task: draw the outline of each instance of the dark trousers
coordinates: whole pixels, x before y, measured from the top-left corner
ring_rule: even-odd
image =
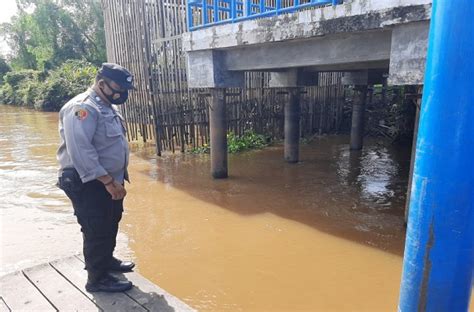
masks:
[[[106,273],[111,260],[116,243],[119,223],[122,217],[123,207],[123,200],[113,200],[101,182],[95,180],[84,184],[81,190],[73,193],[67,192],[66,193],[72,202],[78,222],[81,227],[81,231],[83,235],[83,250],[85,261],[85,267],[88,272],[88,278],[90,282],[97,281]]]

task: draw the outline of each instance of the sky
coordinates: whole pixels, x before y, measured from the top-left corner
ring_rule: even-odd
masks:
[[[16,5],[15,0],[1,0],[0,19],[0,23],[9,22],[11,17],[16,13]],[[0,54],[4,55],[8,54],[9,50],[8,46],[5,41],[4,37],[0,37]]]

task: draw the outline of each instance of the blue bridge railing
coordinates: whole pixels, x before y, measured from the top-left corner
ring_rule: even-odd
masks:
[[[342,0],[188,0],[187,5],[187,18],[189,32],[200,28],[227,23],[232,23],[250,19],[262,18],[296,11],[300,9],[314,6],[331,5],[341,4]]]

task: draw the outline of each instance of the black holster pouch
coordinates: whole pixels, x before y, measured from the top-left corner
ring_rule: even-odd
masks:
[[[74,168],[64,168],[60,173],[60,175],[58,179],[57,186],[65,192],[69,197],[79,195],[82,190],[83,190],[84,186],[76,169]]]

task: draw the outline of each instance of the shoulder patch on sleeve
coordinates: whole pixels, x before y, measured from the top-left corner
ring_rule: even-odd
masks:
[[[74,113],[75,117],[79,120],[84,120],[88,117],[89,113],[86,109],[82,108],[76,108]]]

